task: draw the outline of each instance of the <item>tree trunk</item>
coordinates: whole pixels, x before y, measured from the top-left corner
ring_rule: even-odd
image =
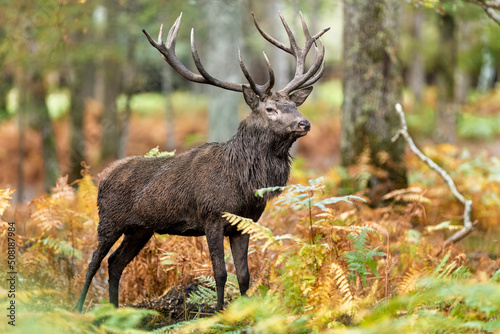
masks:
[[[437,118],[434,135],[434,140],[438,143],[447,143],[456,144],[456,138],[457,107],[455,103],[455,82],[454,77],[456,65],[456,61],[457,43],[455,31],[455,21],[453,17],[448,14],[441,15],[441,24],[439,28],[440,46],[440,55],[436,71],[437,73],[436,77],[438,94],[437,114]]]
[[[118,145],[117,159],[121,159],[127,156],[128,143],[129,137],[129,126],[131,114],[132,113],[131,106],[131,101],[133,96],[130,91],[126,93],[125,109],[121,121],[121,127],[119,135],[119,147]]]
[[[119,138],[118,157],[120,159],[126,157],[129,138],[129,124],[132,111],[131,108],[131,101],[136,91],[135,82],[136,70],[134,60],[134,52],[137,38],[134,36],[129,36],[127,40],[127,53],[126,60],[123,71],[123,86],[126,97],[126,101],[124,114],[121,120],[121,127],[118,134]],[[128,8],[133,9],[134,7]]]
[[[376,167],[378,172],[372,174],[369,184],[372,200],[376,203],[383,194],[394,189],[407,186],[406,171],[402,163],[404,144],[401,140],[393,144],[391,139],[399,128],[399,119],[395,109],[395,104],[400,101],[402,83],[400,65],[398,59],[398,36],[399,0],[378,0],[370,1],[344,0],[344,49],[343,58],[344,66],[343,85],[344,99],[342,109],[341,164],[347,166],[357,164],[363,152],[370,152],[370,164]]]
[[[455,84],[454,100],[457,107],[463,105],[467,102],[467,95],[471,86],[471,77],[466,64],[468,59],[458,56],[457,65],[455,68],[454,78]],[[457,20],[457,38],[457,55],[464,55],[470,52],[472,42],[474,41],[475,35],[472,28],[478,22],[472,22],[464,18]]]
[[[425,85],[425,67],[423,55],[421,51],[424,46],[423,45],[422,36],[423,24],[425,20],[424,8],[415,8],[412,13],[413,21],[411,34],[413,42],[411,61],[409,71],[409,86],[417,103],[421,102]]]
[[[101,161],[113,160],[117,158],[118,154],[120,139],[120,126],[118,120],[118,115],[116,103],[120,90],[120,81],[121,77],[120,72],[120,67],[118,62],[114,60],[107,60],[103,63],[105,67],[104,74],[105,89],[101,122],[102,139],[101,140]]]
[[[23,87],[26,87],[27,82],[24,70],[18,69],[16,73],[15,83],[19,91],[19,95],[18,106],[16,111],[18,120],[18,152],[17,175],[17,184],[16,195],[15,199],[17,203],[21,203],[24,198],[24,165],[25,147],[26,125],[27,124],[26,117],[26,105],[27,95]]]
[[[238,64],[237,47],[240,43],[241,33],[240,5],[240,1],[228,0],[218,0],[206,5],[206,16],[212,19],[209,29],[209,39],[207,57],[207,67],[214,70],[210,73],[224,81],[235,82],[242,82]],[[208,87],[209,93],[208,120],[209,126],[209,141],[221,142],[227,140],[232,137],[237,130],[239,121],[238,112],[238,104],[241,94],[215,87]]]
[[[36,74],[31,76],[31,82],[29,85],[31,98],[30,105],[36,117],[35,128],[40,132],[42,140],[42,151],[45,174],[45,182],[44,180],[45,191],[50,191],[51,187],[54,187],[57,179],[60,175],[59,165],[57,157],[56,142],[52,124],[46,104],[46,89],[42,77]]]
[[[12,87],[11,78],[9,74],[4,71],[3,78],[0,82],[0,122],[5,119],[9,117],[9,115],[7,109],[7,95],[9,91]]]
[[[85,139],[83,123],[87,97],[91,97],[93,92],[94,76],[95,66],[90,60],[75,69],[75,76],[73,84],[71,86],[71,106],[69,115],[70,121],[70,143],[68,169],[69,178],[67,182],[71,182],[82,177],[81,171],[82,167],[81,163],[85,160]]]

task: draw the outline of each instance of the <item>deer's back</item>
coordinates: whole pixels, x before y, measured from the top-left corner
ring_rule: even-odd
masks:
[[[207,144],[203,146],[173,157],[152,158],[132,157],[119,160],[103,171],[99,186],[98,201],[100,220],[119,224],[125,234],[128,229],[134,229],[142,225],[159,233],[187,235],[203,235],[211,222],[219,220],[222,212],[229,212],[258,220],[265,207],[265,201],[249,192],[245,193],[237,176],[238,171],[229,169],[223,156],[222,144]]]

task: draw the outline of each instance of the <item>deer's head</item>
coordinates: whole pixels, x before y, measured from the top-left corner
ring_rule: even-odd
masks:
[[[293,56],[296,64],[294,77],[284,88],[272,93],[275,80],[271,65],[265,53],[264,54],[270,79],[263,85],[257,84],[249,73],[244,64],[239,49],[238,56],[241,69],[248,83],[243,84],[221,81],[210,75],[204,68],[200,60],[194,40],[194,29],[191,30],[191,49],[194,62],[199,74],[190,71],[177,57],[175,53],[176,40],[182,16],[182,12],[169,31],[166,42],[162,40],[163,25],[161,25],[157,43],[144,29],[143,31],[149,41],[162,55],[165,61],[177,72],[186,79],[194,82],[213,85],[224,89],[242,92],[246,103],[252,109],[251,117],[259,118],[272,131],[283,133],[283,131],[295,137],[304,136],[310,129],[310,124],[297,109],[306,99],[312,90],[312,85],[320,78],[324,71],[324,58],[325,50],[323,45],[319,39],[329,28],[324,29],[315,35],[311,36],[302,14],[299,12],[306,41],[304,47],[299,47],[292,32],[281,14],[280,17],[289,39],[290,45],[288,46],[275,39],[262,30],[252,13],[255,26],[263,37],[272,44]],[[305,58],[313,45],[315,50],[315,57],[313,63],[306,72]]]

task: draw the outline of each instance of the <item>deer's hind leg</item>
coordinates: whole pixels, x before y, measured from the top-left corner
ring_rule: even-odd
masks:
[[[121,276],[126,266],[130,263],[146,244],[154,233],[149,230],[140,230],[133,234],[126,234],[121,244],[110,256],[108,260],[109,284],[109,293],[110,303],[111,303],[118,307],[119,293],[119,284]]]
[[[115,242],[119,239],[122,234],[121,232],[106,233],[107,231],[101,227],[105,225],[105,224],[98,226],[98,244],[97,248],[93,253],[92,258],[89,264],[84,285],[79,299],[76,308],[79,312],[82,312],[84,302],[92,280],[99,268],[102,261],[109,251]]]

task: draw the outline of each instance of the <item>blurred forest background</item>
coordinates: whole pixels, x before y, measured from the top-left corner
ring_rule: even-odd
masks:
[[[146,314],[128,310],[96,309],[85,316],[57,311],[54,307],[71,308],[79,295],[89,258],[96,245],[97,208],[96,197],[99,172],[115,159],[133,155],[144,155],[153,148],[180,153],[209,141],[223,141],[231,137],[248,111],[241,94],[189,82],[173,71],[141,33],[144,28],[154,37],[164,23],[164,36],[182,11],[183,15],[175,52],[187,67],[194,70],[189,43],[191,27],[202,62],[209,73],[222,80],[245,83],[237,58],[238,46],[253,77],[262,84],[268,78],[262,51],[268,55],[280,89],[293,77],[294,58],[266,42],[252,24],[252,11],[263,29],[287,45],[287,37],[277,13],[281,11],[301,44],[303,38],[298,11],[302,12],[312,34],[328,26],[330,30],[321,39],[326,49],[325,73],[300,111],[312,124],[311,132],[295,144],[291,183],[309,185],[291,188],[284,201],[273,203],[263,216],[263,226],[256,224],[250,258],[252,294],[260,300],[234,302],[234,307],[188,330],[208,331],[251,328],[266,333],[325,332],[357,326],[375,334],[389,331],[444,332],[492,332],[500,329],[500,253],[498,244],[500,213],[500,37],[500,0],[309,0],[210,0],[118,0],[100,1],[78,0],[0,1],[0,190],[2,251],[9,222],[16,222],[18,243],[19,299],[32,319],[23,328],[50,333],[124,330],[125,326],[135,327]],[[173,322],[199,317],[209,295],[211,267],[205,239],[156,235],[125,271],[121,286],[120,305],[161,298],[173,287],[181,289],[178,309],[168,309],[166,300],[140,305],[158,311]],[[448,171],[465,197],[473,201],[474,232],[454,244],[448,238],[463,226],[463,208],[437,174],[407,150],[404,140],[390,141],[401,127],[394,104],[402,103],[411,135],[427,155]],[[107,298],[107,274],[105,260],[89,292],[90,307]],[[368,204],[355,201],[326,206],[326,197],[351,194],[365,198]],[[186,286],[193,282],[204,288],[186,304]],[[228,287],[229,301],[237,296],[234,283]],[[235,269],[228,256],[228,270]],[[7,270],[2,266],[2,281]]]

